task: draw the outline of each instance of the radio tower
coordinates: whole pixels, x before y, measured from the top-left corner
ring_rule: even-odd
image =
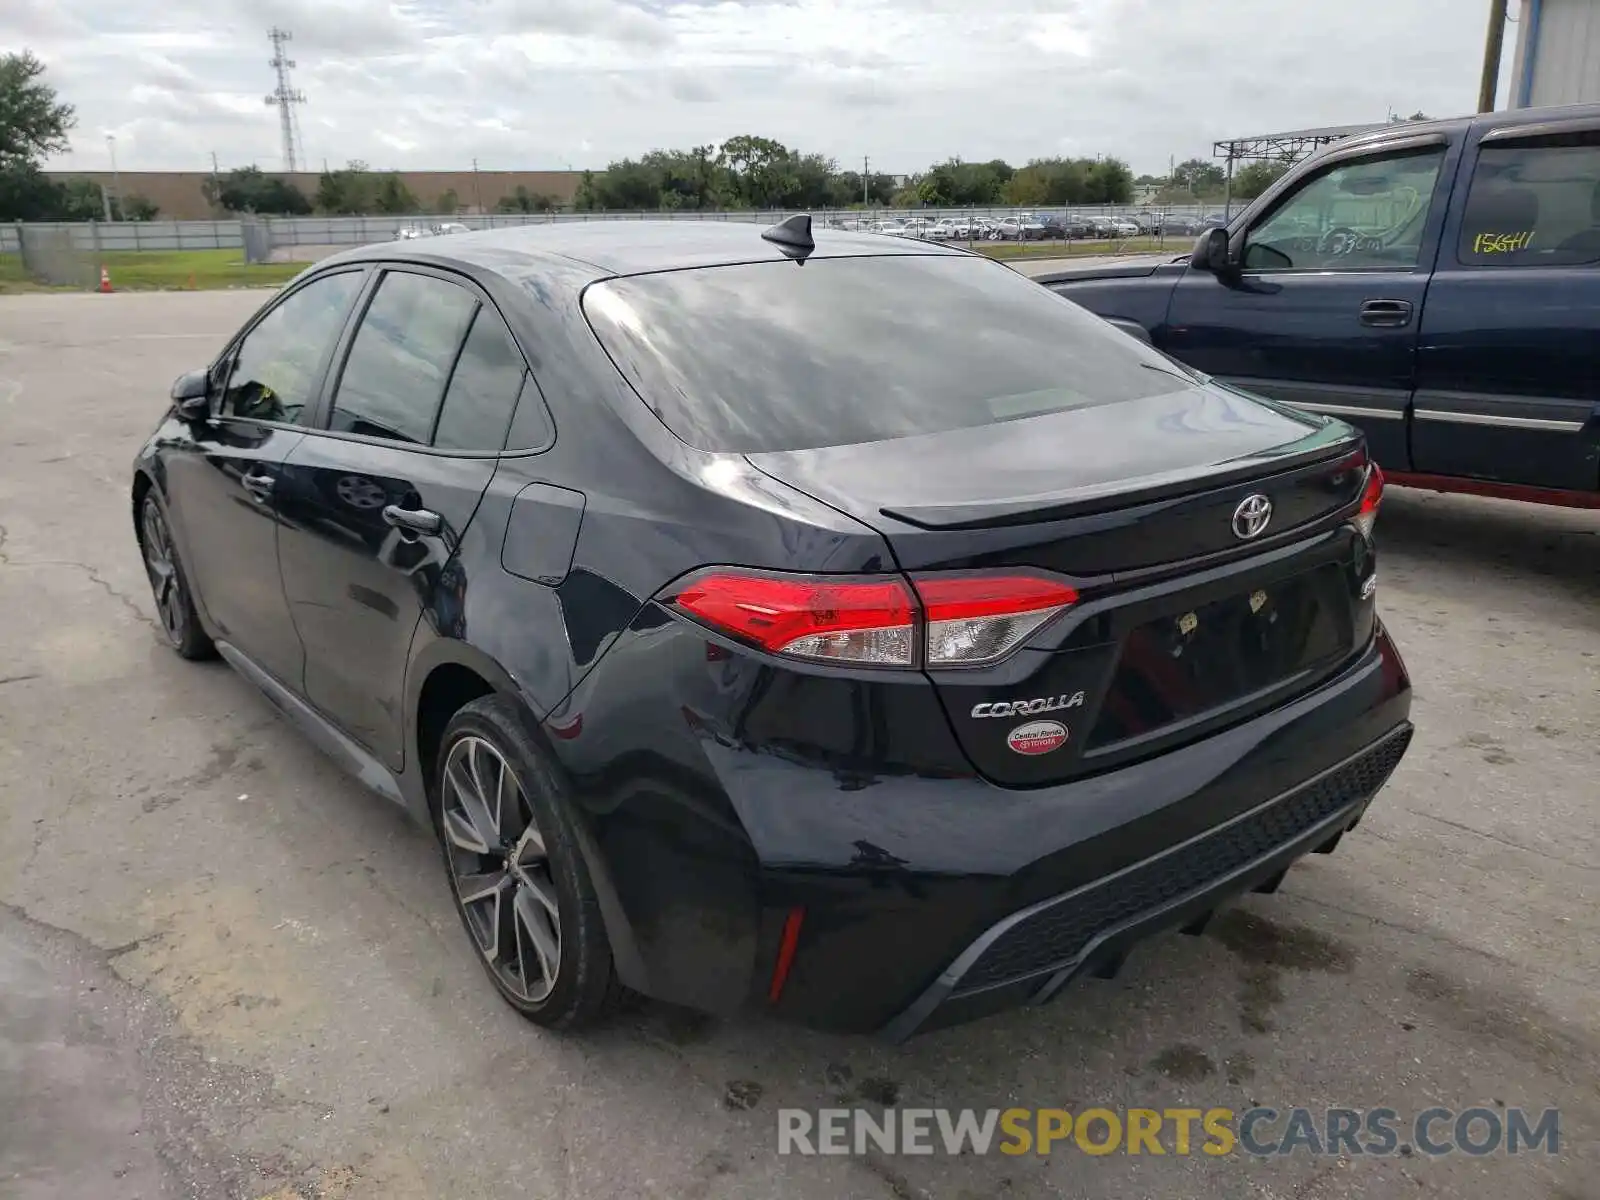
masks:
[[[297,142],[298,121],[295,109],[306,102],[304,94],[291,86],[290,71],[297,64],[286,56],[285,44],[293,39],[289,31],[274,27],[269,32],[269,38],[274,47],[274,57],[269,61],[276,74],[277,86],[273,92],[265,97],[265,104],[279,108],[283,157],[286,171],[293,172],[298,169]]]

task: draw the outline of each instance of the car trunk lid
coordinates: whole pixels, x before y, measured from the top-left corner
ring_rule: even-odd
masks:
[[[1213,382],[1193,383],[1175,376],[1173,389],[1160,394],[972,428],[862,444],[746,455],[759,470],[871,525],[888,537],[903,568],[1024,563],[1073,576],[1093,576],[1176,563],[1239,546],[1231,525],[1233,509],[1260,484],[1274,507],[1268,527],[1274,535],[1319,519],[1359,495],[1359,480],[1338,464],[1360,448],[1359,434],[1343,424],[1259,400]]]
[[[1373,609],[1361,590],[1371,567],[1367,541],[1347,522],[1361,502],[1368,463],[1356,432],[1206,383],[1151,397],[974,429],[854,446],[747,456],[763,472],[856,516],[882,533],[911,579],[954,571],[1044,574],[1076,587],[1080,601],[994,666],[930,671],[956,735],[976,767],[994,782],[1017,787],[1055,783],[1144,758],[1277,704],[1325,679],[1370,638]],[[1236,529],[1236,515],[1251,496],[1271,504],[1265,527]]]

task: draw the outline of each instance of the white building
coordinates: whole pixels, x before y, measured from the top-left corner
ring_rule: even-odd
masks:
[[[1600,0],[1520,0],[1520,10],[1513,4],[1517,17],[1517,35],[1508,108],[1600,102]]]

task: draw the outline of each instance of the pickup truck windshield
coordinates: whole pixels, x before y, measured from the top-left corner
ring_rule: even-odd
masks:
[[[1422,234],[1445,150],[1441,147],[1339,164],[1303,184],[1248,233],[1244,261],[1246,269],[1278,270],[1388,268],[1415,266],[1419,258]]]

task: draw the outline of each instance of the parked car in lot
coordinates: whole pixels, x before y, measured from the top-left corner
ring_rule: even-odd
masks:
[[[1040,281],[1198,369],[1259,394],[1359,424],[1391,481],[1600,508],[1600,344],[1594,315],[1600,303],[1600,105],[1522,110],[1395,127],[1344,139],[1301,164],[1224,228],[1204,233],[1193,254],[1175,262],[1059,272]]]
[[[1101,216],[1094,219],[1092,226],[1092,236],[1105,239],[1127,238],[1137,236],[1139,232],[1138,227],[1130,220],[1118,217]]]
[[[470,232],[469,226],[455,222],[444,222],[422,225],[403,226],[395,231],[394,240],[413,240],[421,238]]]
[[[1011,216],[995,222],[989,234],[990,240],[1018,242],[1043,239],[1045,235],[1044,227],[1036,218]]]
[[[1389,776],[1410,739],[1408,675],[1376,612],[1374,531],[1383,485],[1356,429],[1211,383],[999,263],[937,244],[819,230],[799,216],[769,230],[722,221],[546,224],[350,250],[319,262],[264,305],[207,366],[182,377],[132,472],[130,511],[165,635],[186,659],[219,653],[337,761],[432,832],[471,950],[509,1006],[542,1025],[571,1030],[600,1018],[627,989],[717,1013],[751,1007],[830,1028],[908,1034],[1053,995],[1081,972],[1112,972],[1133,941],[1161,927],[1199,929],[1215,907],[1245,890],[1271,891],[1297,857],[1334,848]]]

